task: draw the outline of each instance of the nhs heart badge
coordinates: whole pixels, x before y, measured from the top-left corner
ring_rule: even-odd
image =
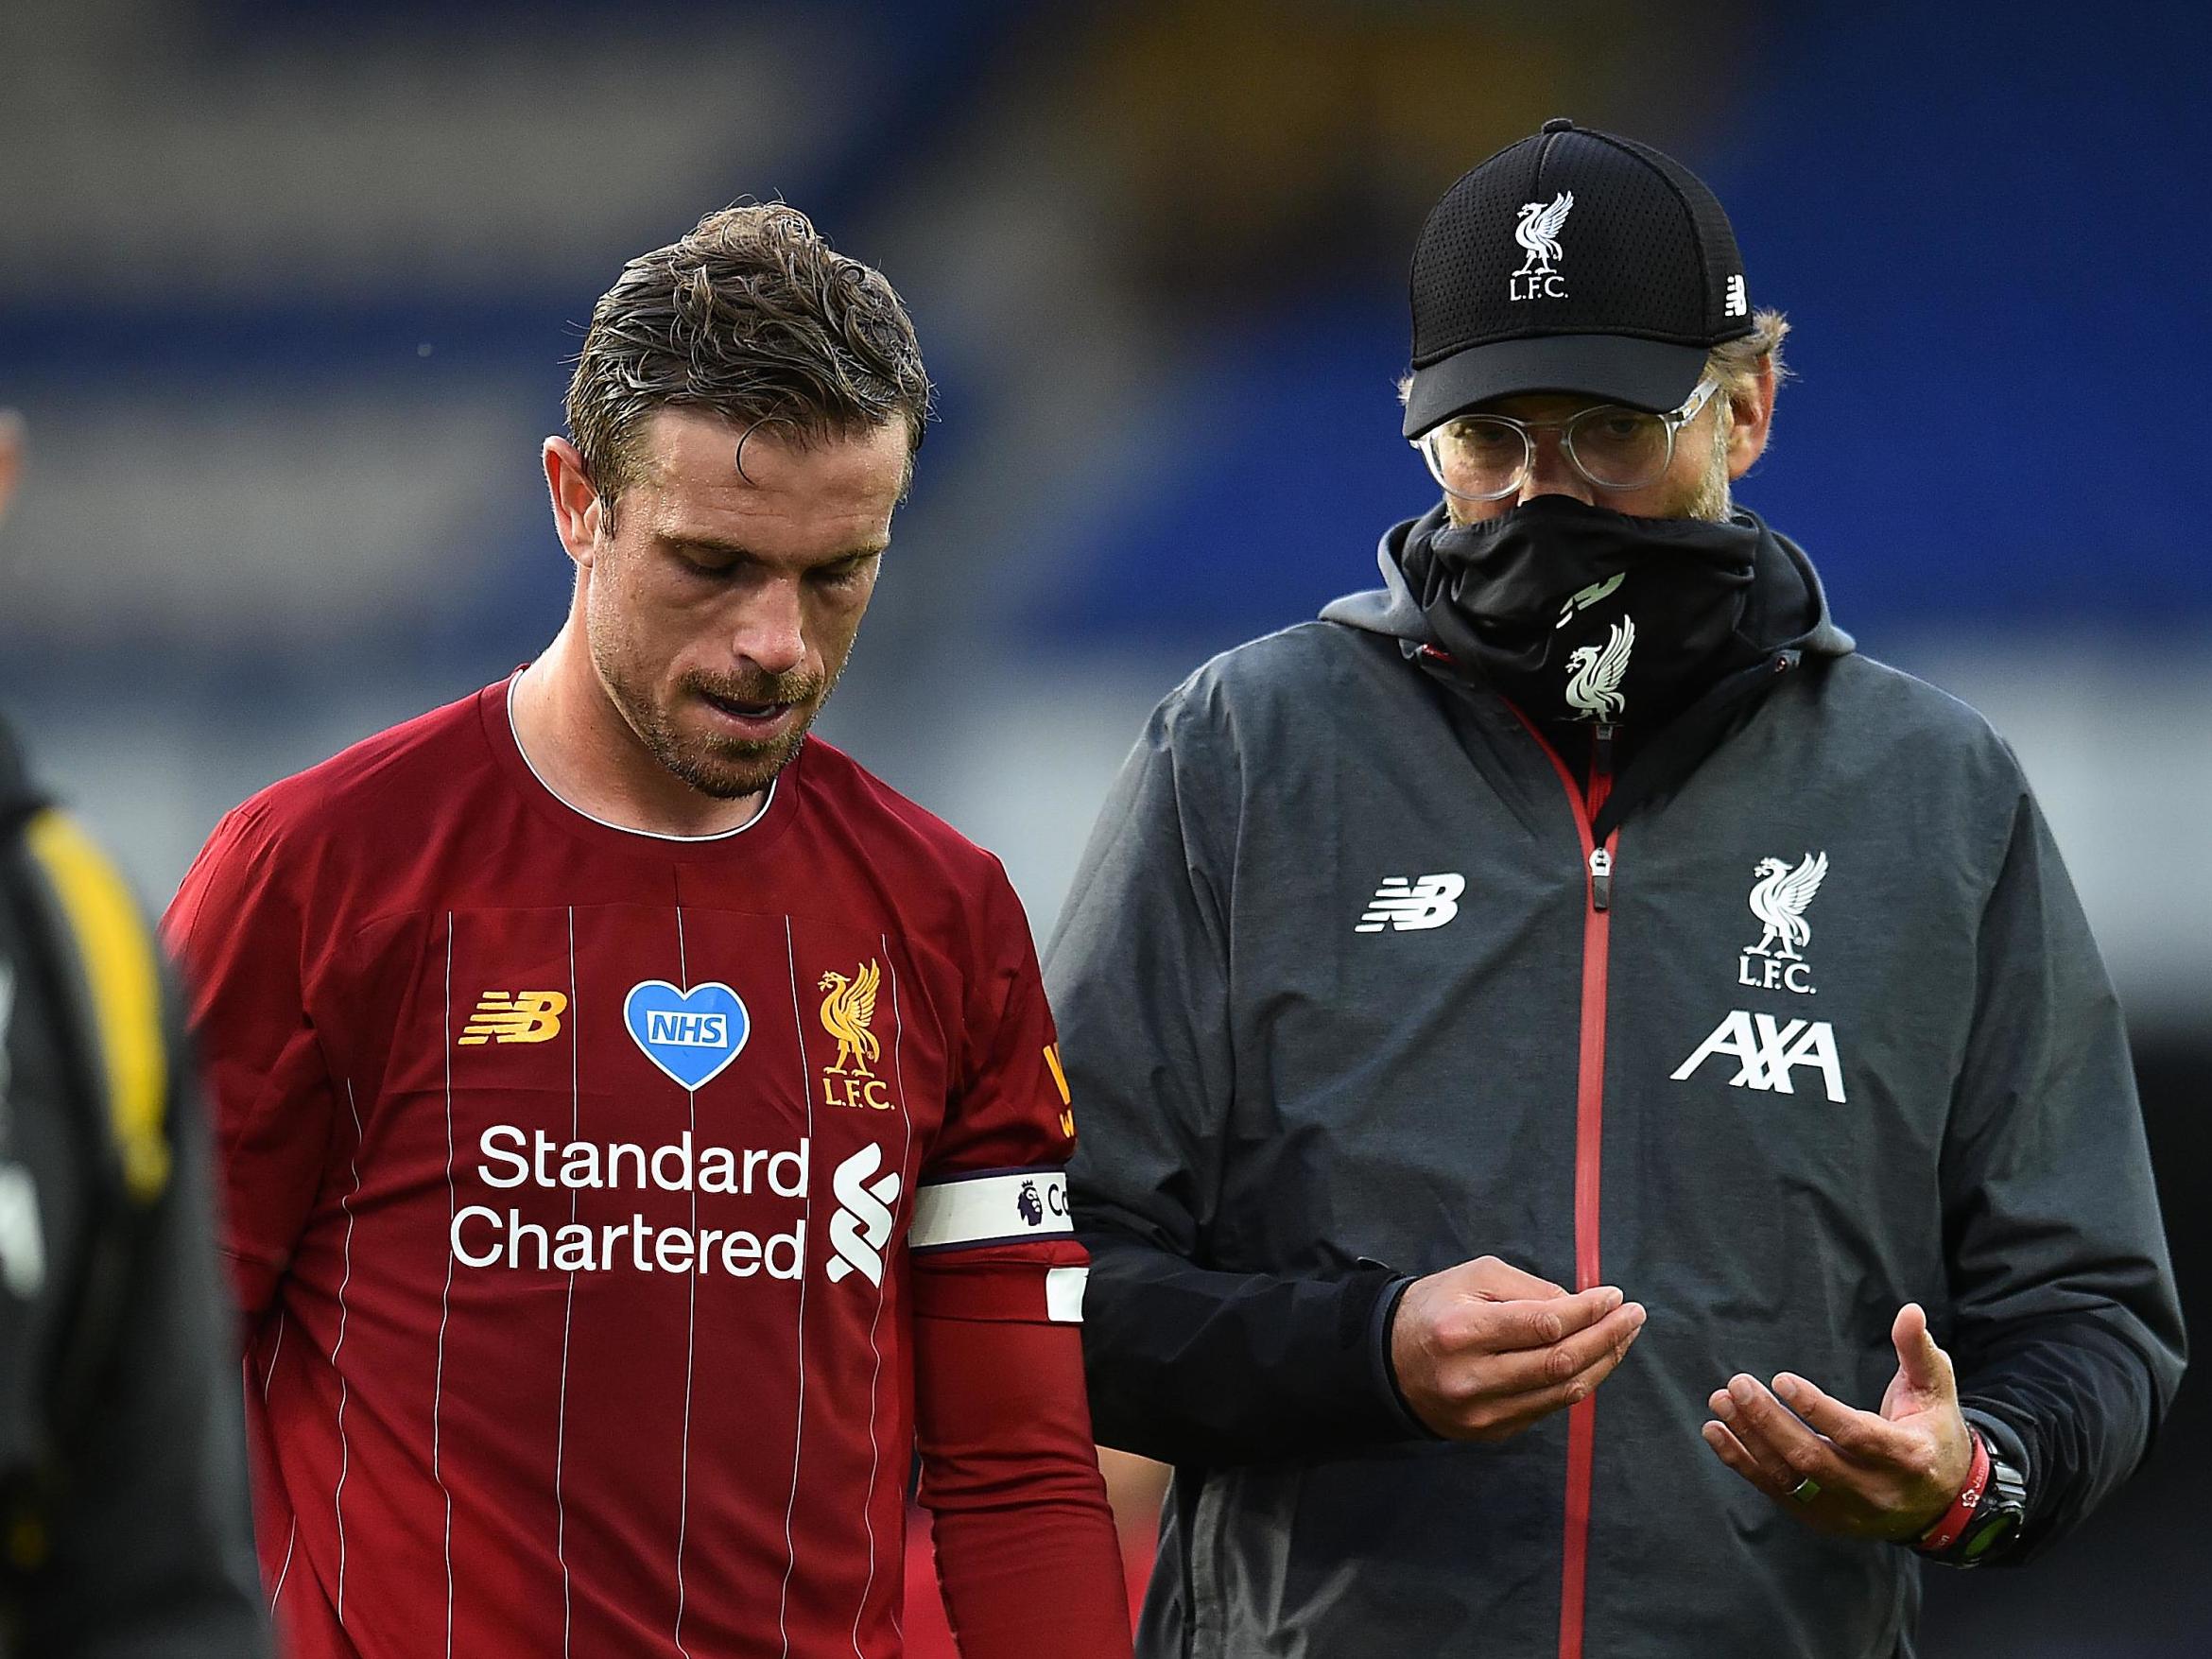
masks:
[[[630,991],[623,1005],[626,1027],[643,1054],[685,1090],[696,1092],[725,1069],[743,1049],[750,1035],[750,1016],[742,1001],[728,985],[710,981],[683,992],[666,980],[642,981]]]

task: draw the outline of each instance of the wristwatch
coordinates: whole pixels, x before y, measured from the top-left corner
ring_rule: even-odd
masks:
[[[1957,1567],[1973,1567],[2002,1553],[2018,1533],[2025,1520],[2027,1491],[2025,1477],[1976,1425],[1968,1425],[1975,1443],[1975,1454],[1966,1484],[1952,1506],[1913,1545],[1917,1553]]]

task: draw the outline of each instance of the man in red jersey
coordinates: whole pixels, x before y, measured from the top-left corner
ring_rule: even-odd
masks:
[[[216,830],[171,907],[166,927],[191,969],[223,1150],[228,1251],[246,1314],[261,1555],[275,1611],[298,1659],[632,1655],[897,1655],[905,1487],[918,1444],[948,1606],[965,1655],[1126,1655],[1130,1642],[1115,1540],[1091,1447],[1077,1328],[1083,1258],[1069,1231],[1062,1169],[1074,1135],[1026,921],[997,862],[808,734],[866,610],[930,396],[908,317],[879,274],[832,251],[795,210],[732,208],[630,266],[596,307],[568,395],[572,437],[544,446],[555,522],[577,573],[570,616],[545,653],[512,679],[360,744],[241,805]]]

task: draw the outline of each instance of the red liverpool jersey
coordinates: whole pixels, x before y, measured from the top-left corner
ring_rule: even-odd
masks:
[[[914,1418],[914,1321],[938,1298],[963,1317],[1028,1322],[1074,1318],[1081,1270],[1060,1172],[1074,1134],[1026,921],[995,860],[811,738],[746,828],[712,838],[665,838],[603,825],[561,803],[534,777],[511,732],[504,683],[361,744],[237,808],[214,835],[171,907],[166,928],[192,976],[227,1187],[226,1241],[249,1322],[248,1380],[264,1574],[296,1659],[895,1653]]]

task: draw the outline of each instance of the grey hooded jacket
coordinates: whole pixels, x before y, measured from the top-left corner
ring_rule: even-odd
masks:
[[[1157,709],[1104,808],[1046,962],[1081,1132],[1070,1183],[1093,1262],[1084,1334],[1098,1438],[1177,1466],[1138,1648],[1150,1656],[1564,1655],[1911,1655],[1921,1564],[1899,1547],[1816,1535],[1723,1467],[1700,1440],[1707,1394],[1737,1371],[1796,1370],[1852,1405],[1875,1407],[1895,1370],[1891,1320],[1915,1299],[1958,1363],[1968,1410],[2031,1479],[2022,1560],[2078,1521],[2135,1467],[2182,1373],[2184,1341],[2117,1007],[2050,837],[2012,753],[1971,709],[1852,650],[1801,551],[1769,533],[1759,555],[1759,656],[1643,746],[1593,819],[1581,777],[1514,709],[1442,661],[1398,568],[1406,525],[1383,543],[1384,587],[1208,663]],[[1591,1400],[1501,1444],[1441,1443],[1409,1417],[1387,1367],[1389,1318],[1407,1280],[1488,1253],[1563,1284],[1616,1283],[1650,1311],[1635,1347]]]

